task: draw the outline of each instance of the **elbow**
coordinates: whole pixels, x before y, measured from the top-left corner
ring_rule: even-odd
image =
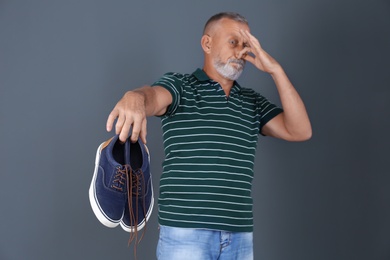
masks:
[[[302,140],[300,141],[306,141],[311,139],[312,135],[312,131],[311,130],[309,131],[302,136]]]
[[[304,141],[308,140],[312,138],[312,133],[313,135],[312,130],[312,128],[310,122],[309,123],[309,124],[305,132],[305,139]]]
[[[302,128],[298,130],[297,128],[295,131],[288,131],[288,129],[286,127],[287,133],[288,134],[284,137],[286,138],[281,138],[288,141],[297,142],[307,141],[307,140],[311,139],[312,135],[312,130],[311,126],[307,126],[309,127]]]
[[[312,130],[310,126],[309,128],[304,131],[303,131],[298,135],[294,138],[294,141],[306,141],[311,139],[312,135]]]

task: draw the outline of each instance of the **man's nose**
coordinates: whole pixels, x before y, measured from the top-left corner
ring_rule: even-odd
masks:
[[[241,47],[243,48],[237,48],[235,57],[238,59],[244,59],[246,57],[247,53],[248,52],[244,51],[245,47]]]

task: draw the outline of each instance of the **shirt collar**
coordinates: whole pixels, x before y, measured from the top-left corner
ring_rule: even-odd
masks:
[[[194,73],[193,71],[193,75],[200,81],[207,81],[211,80],[207,75],[202,69],[198,68]]]
[[[204,71],[203,69],[198,68],[195,72],[191,73],[200,81],[212,81],[209,77]],[[241,86],[236,82],[238,81],[234,81],[233,88],[232,86],[231,92],[235,93],[236,92],[240,92],[241,88]]]

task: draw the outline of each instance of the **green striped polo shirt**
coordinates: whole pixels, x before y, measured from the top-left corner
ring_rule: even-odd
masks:
[[[210,79],[203,70],[198,69],[192,74],[168,73],[152,85],[165,87],[172,95],[173,100],[166,113],[161,117],[165,158],[160,182],[159,207],[159,224],[168,226],[220,230],[236,232],[248,232],[253,231],[253,222],[251,188],[256,147],[261,128],[271,119],[279,114],[282,110],[251,89],[243,88],[235,81],[228,98],[218,83]]]

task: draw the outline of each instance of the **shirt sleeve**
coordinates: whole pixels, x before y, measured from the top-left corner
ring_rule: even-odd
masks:
[[[262,129],[264,125],[272,119],[279,114],[283,112],[283,109],[277,106],[269,101],[264,97],[262,95],[258,94],[257,98],[257,102],[260,120],[260,124],[259,133],[263,135],[262,133]]]
[[[183,90],[183,75],[178,73],[174,73],[170,72],[165,74],[158,80],[152,84],[152,88],[154,86],[159,86],[163,87],[169,91],[171,93],[172,97],[172,101],[171,105],[169,105],[165,114],[160,116],[173,116],[176,111],[180,103],[181,98]]]

